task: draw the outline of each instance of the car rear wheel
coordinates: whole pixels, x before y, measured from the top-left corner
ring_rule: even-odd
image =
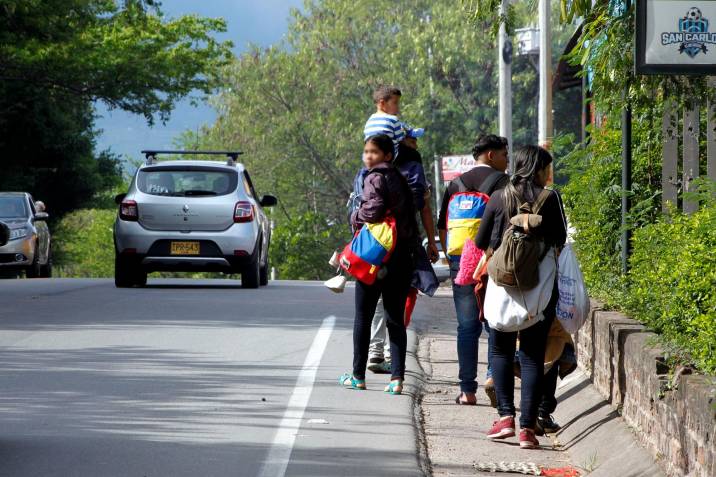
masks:
[[[115,255],[115,269],[114,273],[115,279],[115,286],[119,288],[131,287],[132,285],[130,265],[126,261],[119,257],[119,255]]]
[[[270,268],[269,263],[269,259],[267,255],[265,265],[260,268],[260,286],[264,286],[268,285],[269,279],[269,272]]]
[[[147,279],[148,275],[147,272],[144,271],[138,268],[136,269],[135,270],[134,281],[134,285],[140,287],[145,287],[147,283]]]
[[[41,266],[40,269],[40,277],[45,278],[51,278],[52,276],[52,257],[51,253],[52,252],[48,253],[48,258],[46,264]]]
[[[142,270],[136,265],[116,254],[115,255],[115,286],[118,288],[124,288],[136,286],[142,287],[146,285],[147,279],[147,273]]]
[[[26,278],[37,278],[41,277],[41,266],[39,262],[39,251],[36,243],[35,252],[32,264],[26,269]]]
[[[260,262],[259,264],[260,253],[258,253],[254,259],[244,267],[241,274],[241,278],[242,288],[255,289],[259,287],[260,283]]]

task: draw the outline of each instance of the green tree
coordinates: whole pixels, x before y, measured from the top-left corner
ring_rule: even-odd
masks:
[[[449,0],[383,3],[364,1],[327,0],[306,2],[303,12],[294,11],[285,44],[263,50],[256,47],[222,71],[222,91],[213,101],[220,116],[214,125],[202,132],[199,139],[189,132],[183,139],[186,144],[201,144],[207,147],[238,148],[247,153],[241,159],[247,165],[259,190],[276,192],[289,216],[309,221],[316,237],[329,227],[342,233],[332,233],[324,240],[328,245],[319,259],[295,249],[295,261],[305,263],[298,269],[319,269],[322,277],[331,272],[324,264],[328,251],[348,239],[345,204],[352,187],[352,180],[360,165],[364,122],[374,110],[370,94],[379,83],[399,85],[403,93],[401,117],[410,124],[426,128],[427,133],[420,145],[427,173],[431,174],[433,156],[468,152],[477,134],[497,130],[497,70],[494,38],[485,34],[491,23],[473,24],[462,9]],[[524,83],[533,84],[534,70],[525,62],[518,71],[524,72]],[[523,128],[532,127],[531,121],[517,121],[516,137],[530,137]],[[275,216],[278,230],[293,223],[279,212]],[[534,114],[534,108],[515,107],[516,116]],[[284,255],[273,256],[274,266],[281,260]]]
[[[575,229],[576,246],[590,293],[612,307],[624,310],[662,335],[666,351],[676,355],[679,360],[699,366],[701,370],[713,373],[716,368],[714,345],[715,328],[714,259],[714,183],[702,182],[703,189],[697,196],[702,209],[689,217],[674,210],[665,216],[661,212],[661,167],[662,145],[661,125],[666,100],[680,109],[707,98],[713,101],[716,91],[708,87],[703,76],[634,75],[632,50],[634,39],[634,1],[628,10],[624,1],[605,1],[590,2],[560,0],[562,21],[582,16],[583,26],[579,42],[569,56],[573,64],[580,64],[589,71],[593,105],[599,119],[599,127],[592,128],[590,141],[569,155],[561,162],[570,169],[570,181],[563,190],[570,220]],[[630,106],[633,116],[633,188],[627,191],[621,188],[621,111]],[[632,205],[626,226],[634,231],[629,273],[621,274],[621,198],[629,195]],[[477,22],[496,17],[497,0],[466,0],[465,3]]]
[[[0,77],[4,82],[15,81],[89,100],[102,100],[111,106],[144,115],[150,123],[157,113],[162,120],[167,118],[177,100],[196,90],[208,94],[211,90],[211,72],[231,58],[230,43],[218,43],[211,33],[226,31],[223,19],[210,19],[190,15],[167,21],[163,18],[158,2],[150,0],[3,0],[0,4]]]
[[[116,210],[88,209],[80,209],[68,214],[59,221],[53,236],[53,244],[56,275],[62,277],[76,277],[97,278],[112,277],[114,268],[114,253],[112,233],[112,228],[116,215]]]
[[[0,189],[27,190],[46,202],[54,216],[84,205],[94,205],[95,195],[116,185],[121,178],[119,160],[108,151],[96,154],[93,101],[103,101],[113,108],[119,108],[142,115],[150,122],[167,118],[177,100],[194,92],[205,94],[212,90],[212,73],[227,62],[231,56],[229,43],[219,43],[211,37],[213,32],[225,30],[224,21],[190,16],[165,21],[156,0],[0,0],[0,148],[3,172],[0,176]]]

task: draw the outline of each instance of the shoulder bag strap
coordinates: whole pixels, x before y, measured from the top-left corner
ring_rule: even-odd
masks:
[[[548,189],[544,189],[540,194],[535,202],[532,206],[532,214],[540,214],[542,207],[553,191]],[[545,247],[541,255],[540,256],[539,261],[541,262],[549,251],[549,248]]]
[[[464,182],[463,181],[461,175],[452,181],[458,186],[458,192],[465,192],[468,190]]]
[[[537,199],[532,206],[532,214],[539,214],[546,201],[549,197],[551,195],[552,191],[548,189],[544,189],[539,195]]]
[[[491,195],[495,186],[506,174],[500,171],[496,171],[486,178],[480,186],[478,191],[486,194]]]

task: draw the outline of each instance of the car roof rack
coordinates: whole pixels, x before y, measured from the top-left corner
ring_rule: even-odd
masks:
[[[238,156],[244,153],[240,151],[196,151],[174,150],[142,150],[141,153],[145,155],[147,166],[156,163],[158,154],[173,154],[178,155],[189,154],[212,155],[228,156],[227,165],[231,166],[235,166]]]

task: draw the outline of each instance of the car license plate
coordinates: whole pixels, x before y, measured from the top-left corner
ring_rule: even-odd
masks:
[[[200,255],[200,246],[199,242],[171,242],[170,249],[171,255]]]

